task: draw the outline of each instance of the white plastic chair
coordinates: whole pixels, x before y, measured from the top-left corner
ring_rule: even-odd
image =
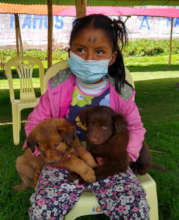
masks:
[[[97,200],[95,196],[92,192],[88,191],[87,192],[83,192],[79,200],[75,205],[71,211],[66,215],[64,219],[67,220],[73,220],[81,216],[90,215],[101,214],[104,212],[103,211],[99,205]],[[142,176],[138,176],[139,181],[143,187],[147,195],[147,200],[149,204],[150,208],[150,220],[158,220],[158,206],[157,193],[156,184],[154,180],[149,174],[146,174]],[[68,65],[66,61],[64,61],[51,66],[47,71],[45,75],[44,84],[44,92],[46,91],[47,87],[47,83],[49,79],[50,78],[55,75],[60,71],[58,70],[62,70],[68,67]],[[126,69],[126,79],[134,88],[134,82],[131,74],[127,68]]]
[[[133,78],[130,72],[127,67],[125,67],[126,77],[126,81],[131,84],[134,89],[135,87],[135,86]]]
[[[42,93],[45,93],[46,89],[47,91],[48,80],[52,77],[56,75],[59,71],[64,69],[68,67],[67,61],[64,61],[57,63],[51,66],[46,72],[44,78],[44,82],[43,89]]]
[[[21,119],[21,110],[34,107],[38,104],[39,98],[36,97],[33,85],[32,78],[34,66],[37,66],[39,70],[40,84],[41,94],[44,89],[43,87],[44,83],[44,68],[42,62],[37,58],[27,56],[19,57],[21,56],[16,56],[9,60],[5,65],[5,73],[8,80],[9,85],[10,97],[12,109],[12,116],[13,136],[13,140],[15,145],[18,145],[20,141]],[[12,67],[15,67],[16,71],[17,71],[20,83],[20,97],[17,99],[14,92],[13,80]]]

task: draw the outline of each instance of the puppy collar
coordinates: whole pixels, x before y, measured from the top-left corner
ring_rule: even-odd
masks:
[[[34,149],[33,155],[37,157],[40,155],[40,151],[38,149],[36,145],[35,147],[35,151]]]
[[[70,159],[72,155],[70,153],[66,155],[64,159],[65,160],[69,160]]]

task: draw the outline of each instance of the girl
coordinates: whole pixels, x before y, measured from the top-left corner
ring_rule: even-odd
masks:
[[[130,134],[130,140],[127,148],[130,160],[134,161],[138,158],[144,137],[145,131],[143,127],[137,107],[134,101],[135,92],[131,85],[125,80],[125,70],[121,51],[118,45],[125,45],[127,38],[126,30],[122,21],[113,20],[103,15],[95,14],[80,18],[74,21],[70,39],[70,47],[68,64],[70,68],[61,71],[49,81],[47,92],[41,96],[40,101],[38,105],[29,116],[25,128],[27,136],[35,126],[41,121],[48,118],[56,117],[65,117],[77,126],[77,133],[81,140],[85,140],[85,134],[76,124],[76,119],[79,112],[82,108],[99,105],[106,105],[123,114],[128,122],[128,127]],[[68,171],[63,169],[59,169],[47,167],[43,169],[34,193],[31,197],[31,206],[29,210],[30,219],[36,220],[43,219],[62,219],[72,208],[79,198],[81,193],[85,190],[90,190],[94,192],[105,214],[112,219],[149,219],[149,208],[146,200],[146,196],[136,177],[129,168],[126,173],[121,173],[96,182],[92,184],[80,185],[69,181],[67,177]]]

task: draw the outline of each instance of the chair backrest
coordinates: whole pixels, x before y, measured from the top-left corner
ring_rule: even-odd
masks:
[[[51,66],[46,72],[44,78],[44,85],[43,87],[44,89],[43,94],[47,89],[48,81],[52,76],[56,75],[59,71],[64,69],[68,67],[67,61],[63,61],[58,63],[57,63]],[[125,67],[126,73],[126,79],[133,87],[134,89],[135,87],[134,82],[132,76],[130,72],[127,68],[128,67]]]
[[[135,86],[133,78],[130,72],[127,67],[125,67],[126,77],[126,81],[132,85],[133,87],[134,89],[135,87]]]
[[[33,85],[32,78],[33,74],[34,66],[38,66],[39,71],[40,83],[41,94],[44,89],[43,87],[44,83],[44,68],[42,62],[38,58],[27,56],[19,57],[21,56],[16,56],[9,60],[5,65],[5,73],[8,79],[10,92],[10,98],[12,103],[15,99],[13,83],[12,67],[15,67],[16,71],[17,71],[20,82],[20,100],[24,102],[29,101],[35,101],[36,99],[35,93]]]
[[[68,67],[67,61],[62,61],[60,62],[55,64],[50,67],[46,72],[44,78],[44,83],[43,88],[44,88],[43,92],[44,94],[47,89],[48,84],[48,80],[52,77],[56,75],[59,71],[64,69]]]

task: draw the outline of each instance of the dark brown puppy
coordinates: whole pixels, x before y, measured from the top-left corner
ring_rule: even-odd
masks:
[[[127,123],[122,115],[115,112],[110,108],[105,106],[99,106],[95,107],[87,108],[80,112],[79,117],[82,124],[86,125],[87,129],[87,150],[96,158],[102,157],[102,166],[98,166],[95,170],[97,180],[101,179],[114,174],[121,172],[125,172],[127,168],[131,165],[131,167],[136,174],[144,174],[148,172],[152,166],[152,158],[149,151],[148,147],[146,143],[144,143],[142,148],[138,159],[135,163],[131,163],[127,151],[127,147],[129,139],[129,132],[127,128]]]
[[[34,128],[30,134],[27,139],[27,144],[28,148],[23,155],[19,156],[16,161],[16,169],[22,180],[22,184],[14,187],[15,190],[19,190],[24,189],[28,187],[34,187],[36,184],[41,170],[44,165],[48,165],[58,167],[63,167],[71,171],[76,173],[86,182],[91,183],[96,180],[95,173],[93,169],[96,165],[96,163],[91,154],[85,150],[83,146],[80,143],[75,133],[75,127],[65,119],[57,119],[53,118],[42,121],[38,126]],[[40,155],[35,157],[33,154],[38,152]]]
[[[102,164],[94,169],[95,171],[97,180],[102,179],[117,173],[121,172],[125,172],[128,167],[130,163],[127,151],[127,146],[129,139],[129,133],[127,129],[127,123],[122,115],[116,113],[110,108],[103,106],[99,106],[95,107],[87,108],[80,112],[79,117],[82,124],[86,125],[87,129],[87,150],[92,153],[92,154],[97,160],[102,157]]]

